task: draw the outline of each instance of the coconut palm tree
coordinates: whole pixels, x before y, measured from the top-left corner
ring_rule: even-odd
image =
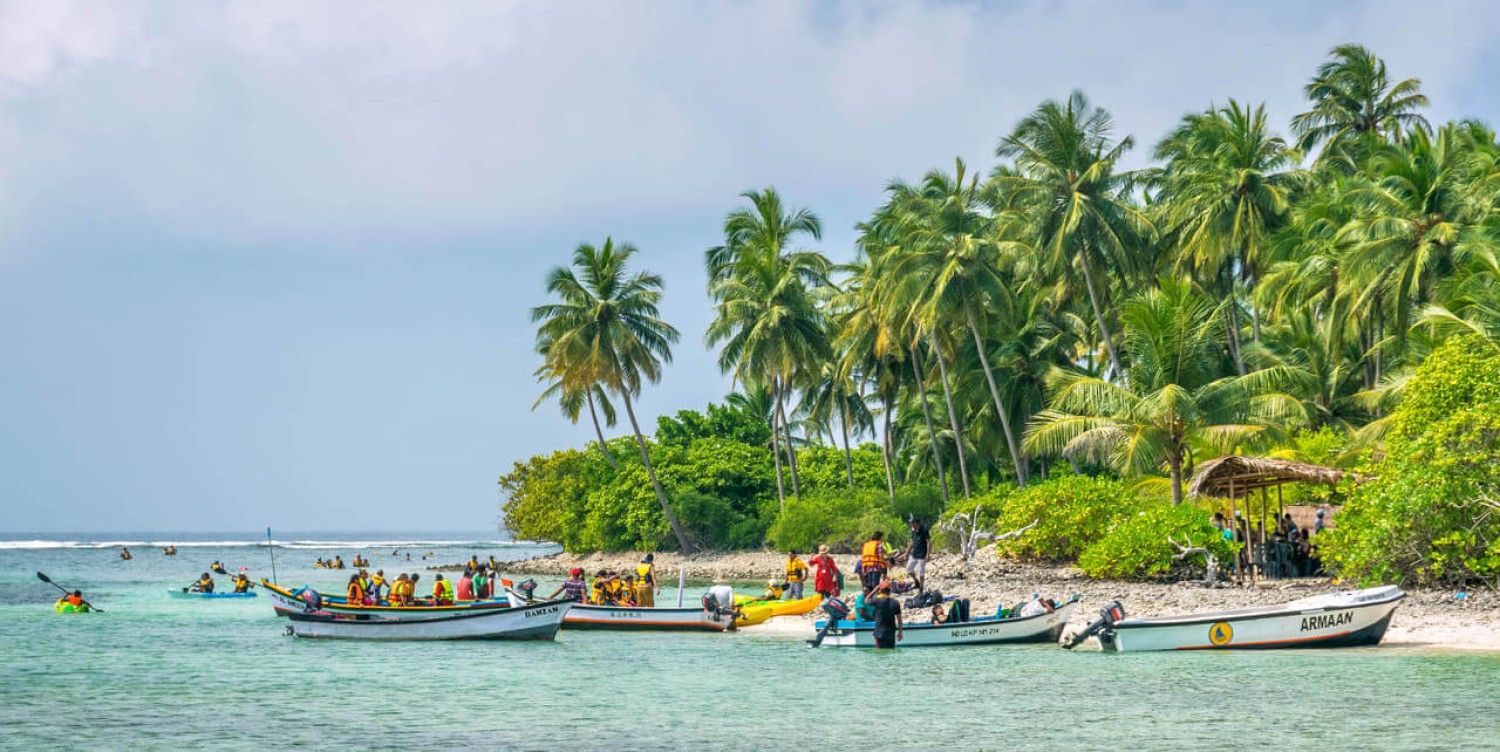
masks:
[[[873,417],[861,393],[855,376],[847,371],[841,361],[829,360],[824,362],[816,379],[811,382],[805,393],[800,410],[832,436],[836,420],[846,463],[847,484],[852,489],[855,485],[850,440],[851,431],[857,436],[873,428]]]
[[[1289,376],[1284,369],[1267,369],[1242,377],[1221,377],[1226,365],[1220,348],[1223,304],[1215,305],[1185,281],[1162,278],[1158,287],[1129,302],[1124,312],[1125,346],[1132,360],[1126,386],[1070,371],[1055,371],[1051,404],[1028,428],[1025,444],[1037,454],[1089,459],[1110,465],[1123,474],[1141,475],[1167,468],[1174,505],[1183,501],[1183,470],[1192,447],[1198,444],[1223,453],[1253,442],[1267,432],[1301,419],[1301,402],[1275,390]]]
[[[821,238],[821,226],[817,217],[805,209],[788,212],[774,188],[741,194],[751,202],[751,208],[733,210],[724,221],[724,244],[707,250],[704,257],[710,279],[709,292],[715,303],[715,315],[705,335],[709,346],[720,345],[719,367],[738,381],[753,377],[771,385],[776,401],[776,412],[785,439],[794,496],[801,494],[790,426],[786,416],[785,400],[790,391],[807,377],[810,370],[833,357],[813,290],[826,284],[831,265],[821,254],[790,248],[801,235]],[[784,505],[784,488],[778,484],[778,495]]]
[[[1385,62],[1359,44],[1345,44],[1332,48],[1329,58],[1303,90],[1313,108],[1294,117],[1291,122],[1293,132],[1300,137],[1299,148],[1306,152],[1325,144],[1324,155],[1343,153],[1368,136],[1399,142],[1409,131],[1430,132],[1430,124],[1416,111],[1429,104],[1427,97],[1420,92],[1420,79],[1410,78],[1391,84]]]
[[[998,268],[1000,254],[977,175],[969,175],[963,160],[955,160],[955,171],[952,176],[933,169],[917,187],[896,183],[890,189],[904,215],[902,251],[888,255],[881,278],[888,290],[881,292],[902,307],[918,328],[927,332],[931,340],[956,321],[973,340],[980,365],[1021,487],[1027,483],[1027,462],[1011,424],[1010,411],[1004,406],[986,350],[982,329],[989,329],[988,312],[1000,298],[1011,295],[1010,281]]]
[[[1153,178],[1164,194],[1161,225],[1177,250],[1177,268],[1194,274],[1206,287],[1227,300],[1226,341],[1239,375],[1247,373],[1240,335],[1238,292],[1240,283],[1253,287],[1266,263],[1263,257],[1270,236],[1284,223],[1289,213],[1296,174],[1290,170],[1299,156],[1270,130],[1263,104],[1252,110],[1231,99],[1227,106],[1189,115],[1156,149],[1156,158],[1166,162]],[[1252,301],[1251,310],[1254,338],[1259,341],[1260,320]]]
[[[1116,170],[1120,157],[1135,144],[1131,137],[1114,140],[1112,118],[1106,110],[1092,106],[1082,92],[1073,92],[1065,102],[1050,100],[1019,122],[997,147],[997,156],[1013,159],[1017,170],[999,169],[990,178],[998,191],[1007,195],[1013,209],[1024,212],[1032,224],[1033,245],[1042,255],[1042,265],[1054,278],[1081,274],[1104,349],[1114,374],[1126,373],[1110,328],[1115,316],[1110,302],[1106,271],[1122,279],[1135,276],[1141,269],[1141,247],[1154,230],[1150,221],[1126,198],[1133,176]]]
[[[833,346],[841,371],[870,385],[879,402],[883,428],[881,437],[882,455],[889,498],[895,499],[893,420],[903,381],[905,352],[895,329],[871,299],[870,290],[874,284],[864,247],[878,248],[879,244],[866,225],[860,225],[860,258],[840,268],[848,277],[843,289],[831,297],[829,305],[835,327]]]
[[[660,318],[658,303],[662,294],[662,278],[648,272],[629,273],[629,259],[638,251],[629,244],[616,245],[609,237],[600,247],[585,243],[575,248],[571,267],[556,267],[547,276],[547,290],[557,301],[532,308],[531,319],[539,324],[537,342],[545,344],[545,367],[552,373],[565,372],[575,376],[578,383],[599,385],[620,397],[632,427],[644,466],[664,514],[682,552],[690,554],[697,551],[677,519],[652,464],[649,451],[634,410],[632,396],[638,396],[644,383],[659,382],[662,364],[671,361],[671,346],[679,337],[677,330]]]
[[[603,435],[598,413],[603,411],[606,425],[613,427],[616,423],[617,416],[605,390],[597,384],[577,386],[570,384],[564,373],[552,373],[554,367],[544,364],[535,373],[539,381],[545,381],[549,384],[532,406],[533,411],[549,398],[556,398],[563,413],[572,423],[577,424],[583,408],[587,407],[600,446],[606,459],[614,470],[619,470],[619,465]],[[538,348],[545,359],[547,354],[540,344]]]

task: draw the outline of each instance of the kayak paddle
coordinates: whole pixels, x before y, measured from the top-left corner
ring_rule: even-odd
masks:
[[[39,571],[35,574],[40,581],[53,585],[66,594],[71,594],[71,591],[53,581],[46,575]],[[96,607],[88,601],[84,599],[83,603],[92,610],[101,613],[105,611]]]

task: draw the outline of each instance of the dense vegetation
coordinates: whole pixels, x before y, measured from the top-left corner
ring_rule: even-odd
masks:
[[[519,535],[557,540],[571,549],[846,545],[875,527],[894,528],[907,512],[931,517],[990,498],[999,525],[1021,522],[1033,510],[1103,504],[1044,524],[1000,550],[1040,558],[1080,558],[1099,576],[1156,576],[1166,552],[1142,526],[1205,533],[1207,511],[1184,503],[1183,487],[1198,463],[1228,452],[1264,453],[1354,468],[1379,480],[1354,489],[1332,558],[1353,577],[1445,581],[1499,578],[1493,461],[1497,407],[1481,386],[1500,380],[1500,145],[1491,129],[1471,120],[1431,125],[1418,79],[1395,80],[1370,50],[1349,44],[1335,48],[1305,88],[1308,106],[1281,136],[1262,106],[1230,100],[1187,115],[1154,146],[1152,166],[1127,171],[1121,161],[1137,144],[1081,93],[1043,103],[997,140],[996,165],[983,175],[963,162],[887,186],[885,201],[861,224],[853,261],[839,265],[809,246],[823,235],[816,213],[787,205],[773,188],[745,193],[704,256],[714,317],[704,337],[739,389],[724,406],[661,420],[653,442],[640,429],[632,404],[642,388],[657,381],[679,333],[657,315],[661,279],[626,269],[636,250],[624,244],[584,245],[547,280],[554,302],[534,309],[546,393],[576,422],[586,410],[600,441],[589,448],[533,458],[502,478],[507,525]],[[618,401],[630,421],[630,439],[605,440]],[[1073,474],[1101,476],[1109,491],[1085,490]],[[1439,346],[1452,366],[1423,365]]]

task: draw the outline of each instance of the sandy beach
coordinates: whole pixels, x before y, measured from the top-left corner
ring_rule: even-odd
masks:
[[[1346,589],[1350,586],[1323,580],[1264,581],[1252,587],[1232,586],[1209,588],[1195,581],[1166,584],[1091,580],[1073,567],[1050,567],[999,560],[983,551],[966,565],[955,555],[939,555],[928,564],[929,584],[947,594],[971,598],[974,613],[991,613],[1002,603],[1013,604],[1039,593],[1057,597],[1081,594],[1082,604],[1068,629],[1082,628],[1111,600],[1119,599],[1130,616],[1157,616],[1278,604],[1319,593]],[[1407,597],[1397,611],[1382,646],[1401,649],[1500,651],[1500,598],[1493,591],[1471,591],[1461,600],[1450,590],[1407,589]],[[671,584],[682,570],[690,582],[701,584],[722,576],[751,591],[769,578],[780,576],[785,555],[773,552],[740,552],[687,557],[665,552],[655,556],[662,582]],[[578,555],[560,554],[506,563],[507,572],[562,577],[575,566],[591,573],[602,569],[632,571],[641,556],[635,553]],[[753,629],[764,631],[805,631],[811,628],[795,619],[775,619]],[[836,556],[850,581],[854,556]],[[435,569],[446,570],[462,567],[451,565]]]

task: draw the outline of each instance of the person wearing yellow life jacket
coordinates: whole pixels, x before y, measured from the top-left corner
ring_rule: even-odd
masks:
[[[251,581],[242,573],[236,575],[233,581],[233,593],[248,593],[252,585]]]
[[[122,547],[120,558],[127,561],[133,559],[132,555],[127,547]]]
[[[190,587],[190,591],[195,592],[210,593],[214,592],[215,584],[208,572],[201,574],[201,578]]]
[[[336,556],[332,565],[332,568],[341,570],[345,568],[345,566],[342,560],[341,556],[337,555]]]
[[[389,604],[393,606],[409,606],[411,603],[411,594],[410,592],[411,584],[406,573],[401,573],[393,583],[392,581],[389,598]]]
[[[607,605],[607,586],[609,574],[607,570],[600,570],[593,581],[591,587],[590,602],[595,605]]]
[[[365,605],[365,590],[360,577],[357,573],[351,576],[347,588],[347,605],[352,606],[361,606]]]
[[[654,554],[647,553],[637,568],[635,590],[635,601],[638,606],[647,608],[654,607],[654,595],[661,590],[654,567]]]
[[[878,584],[884,579],[887,571],[887,552],[882,531],[875,531],[869,540],[864,543],[861,550],[860,563],[860,573],[863,589],[867,593],[875,589]]]
[[[455,590],[453,584],[445,579],[442,574],[437,574],[434,584],[433,597],[434,605],[453,605],[455,598]]]
[[[370,590],[371,598],[377,605],[384,601],[391,588],[386,581],[382,570],[377,571],[370,579]]]
[[[795,549],[788,552],[788,558],[785,564],[785,580],[788,585],[788,598],[796,600],[804,597],[803,591],[808,572],[808,566],[799,558]]]
[[[768,580],[767,586],[762,595],[762,600],[780,600],[785,592],[783,584],[774,580]]]

